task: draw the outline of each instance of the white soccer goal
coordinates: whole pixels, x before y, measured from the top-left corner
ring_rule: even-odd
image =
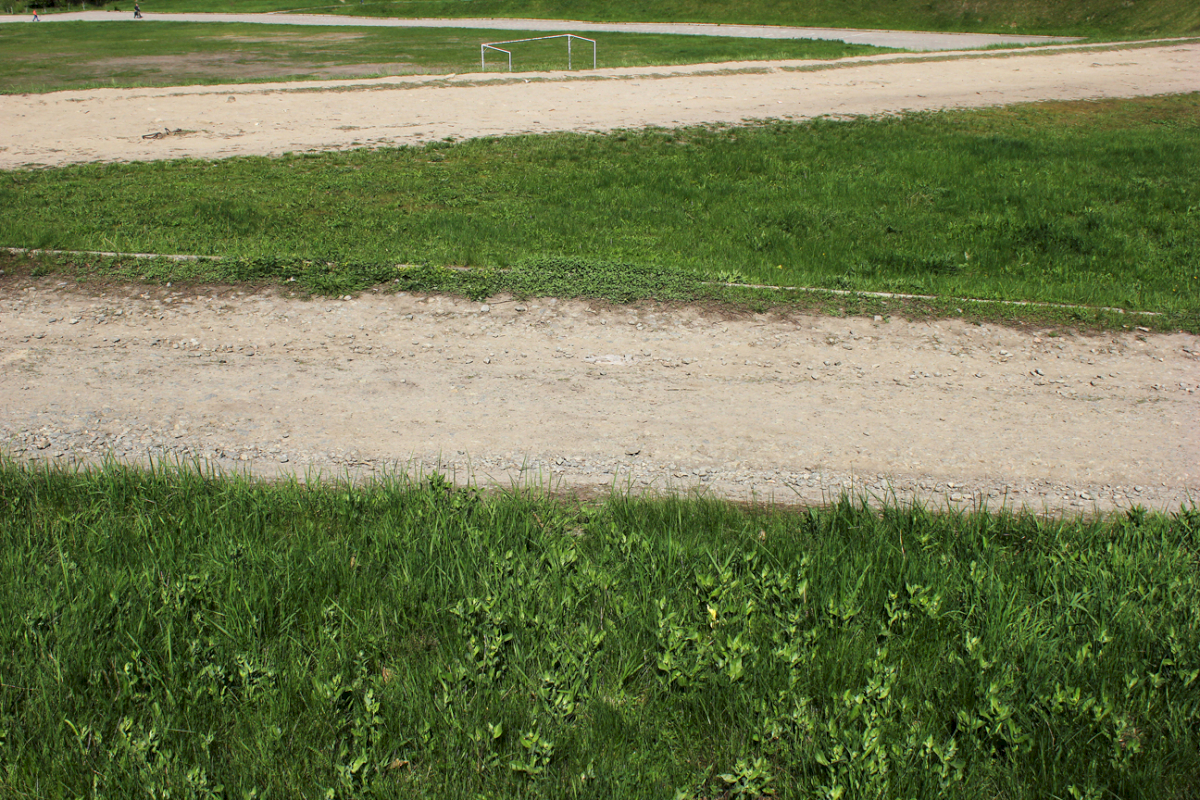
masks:
[[[481,70],[486,72],[486,54],[489,49],[508,55],[508,71],[512,72],[512,51],[501,48],[500,45],[510,45],[520,43],[562,38],[567,38],[568,69],[572,69],[572,40],[577,39],[591,44],[593,52],[593,69],[596,69],[596,41],[572,34],[558,34],[556,35],[487,43],[481,44]]]

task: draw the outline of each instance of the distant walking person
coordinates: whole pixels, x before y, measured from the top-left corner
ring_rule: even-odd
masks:
[[[142,19],[142,14],[140,10],[140,4],[135,0],[134,7],[134,19]]]
[[[40,20],[38,13],[38,12],[35,8],[33,11],[33,16],[32,21],[35,22],[39,22]]]

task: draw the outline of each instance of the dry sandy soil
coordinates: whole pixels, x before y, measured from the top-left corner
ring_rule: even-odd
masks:
[[[1200,496],[1200,337],[1185,335],[1078,336],[945,322],[730,315],[696,308],[619,307],[573,302],[495,298],[488,305],[442,297],[368,293],[353,299],[307,301],[233,290],[110,289],[89,294],[70,284],[9,280],[0,293],[0,447],[23,458],[95,459],[111,451],[124,458],[197,457],[265,473],[448,469],[460,479],[587,490],[608,487],[704,489],[719,496],[813,503],[844,488],[967,505],[981,501],[1053,509],[1104,510],[1136,504],[1169,509]]]
[[[486,305],[440,297],[368,294],[352,299],[309,301],[231,290],[95,289],[0,277],[0,448],[22,458],[197,457],[266,474],[444,468],[464,479],[588,490],[610,486],[698,489],[729,497],[812,503],[846,487],[962,505],[1007,503],[1049,510],[1104,510],[1136,504],[1169,509],[1200,497],[1200,338],[1137,332],[1103,336],[897,320],[788,317],[735,317],[697,308],[618,308],[574,302],[495,300]],[[206,158],[535,131],[602,129],[989,105],[1037,99],[1123,96],[1200,90],[1200,45],[1175,43],[1142,48],[951,56],[949,61],[893,57],[858,59],[839,66],[780,64],[740,71],[714,67],[612,71],[593,81],[558,74],[503,82],[391,79],[368,82],[78,92],[0,97],[5,127],[0,166],[193,156]],[[141,135],[164,127],[194,132],[155,141]]]
[[[1075,46],[1008,52],[878,56],[831,62],[773,62],[607,70],[585,73],[434,77],[423,76],[281,84],[69,91],[48,94],[0,96],[4,135],[0,142],[0,169],[90,161],[146,160],[185,157],[209,158],[426,142],[450,136],[462,138],[532,132],[609,130],[619,128],[741,122],[754,119],[893,113],[911,110],[989,106],[1036,100],[1122,97],[1200,91],[1200,43],[1169,42],[1153,46],[1085,48]],[[185,133],[155,140],[143,136],[166,129]]]

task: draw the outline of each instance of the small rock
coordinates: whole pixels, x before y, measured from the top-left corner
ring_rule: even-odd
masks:
[[[285,454],[281,454],[278,459],[280,463],[288,463],[289,459],[289,457]]]
[[[74,325],[80,322],[80,318],[73,318],[69,320],[69,324]]]
[[[874,315],[873,320],[875,322],[882,322],[884,318],[880,315]]]
[[[514,307],[517,312],[524,312],[527,310],[526,306],[522,305],[518,305]]]
[[[629,456],[635,456],[639,455],[641,451],[640,447],[636,446],[630,446],[625,448],[625,454]]]
[[[480,305],[479,311],[482,313],[487,313],[491,311],[490,305],[486,304]]]

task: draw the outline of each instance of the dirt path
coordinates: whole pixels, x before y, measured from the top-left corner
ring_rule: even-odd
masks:
[[[0,96],[4,135],[0,142],[0,169],[92,161],[147,160],[187,157],[207,158],[416,143],[442,138],[738,122],[754,119],[893,113],[912,110],[989,106],[1036,100],[1139,96],[1200,90],[1200,43],[1166,43],[1141,48],[1079,48],[927,57],[885,56],[831,62],[781,62],[606,70],[585,74],[530,74],[515,78],[476,75],[453,78],[403,77],[366,80],[147,89],[117,89]],[[182,133],[159,139],[143,137],[166,129]]]
[[[519,18],[427,18],[409,19],[290,13],[248,14],[213,13],[145,13],[144,22],[222,22],[309,26],[429,28],[481,29],[585,33],[640,33],[774,39],[820,39],[921,51],[955,50],[1006,45],[1045,44],[1075,40],[1069,37],[1034,36],[1002,34],[951,33],[775,26],[669,23],[592,22]],[[42,20],[48,22],[86,21],[129,22],[132,12],[84,11],[42,16]],[[31,19],[25,15],[0,15],[0,22],[27,23]]]
[[[22,458],[95,459],[110,451],[124,458],[201,457],[223,467],[250,467],[259,473],[436,468],[507,486],[529,481],[589,491],[611,485],[706,490],[721,496],[811,502],[847,486],[966,505],[983,498],[1041,509],[1108,509],[1136,504],[1169,509],[1200,493],[1200,337],[1181,335],[1058,336],[947,322],[752,316],[735,320],[697,309],[617,308],[575,302],[494,300],[488,305],[437,297],[367,294],[356,299],[306,302],[265,293],[215,292],[195,296],[142,288],[89,295],[64,284],[9,281],[0,287],[0,448]]]

